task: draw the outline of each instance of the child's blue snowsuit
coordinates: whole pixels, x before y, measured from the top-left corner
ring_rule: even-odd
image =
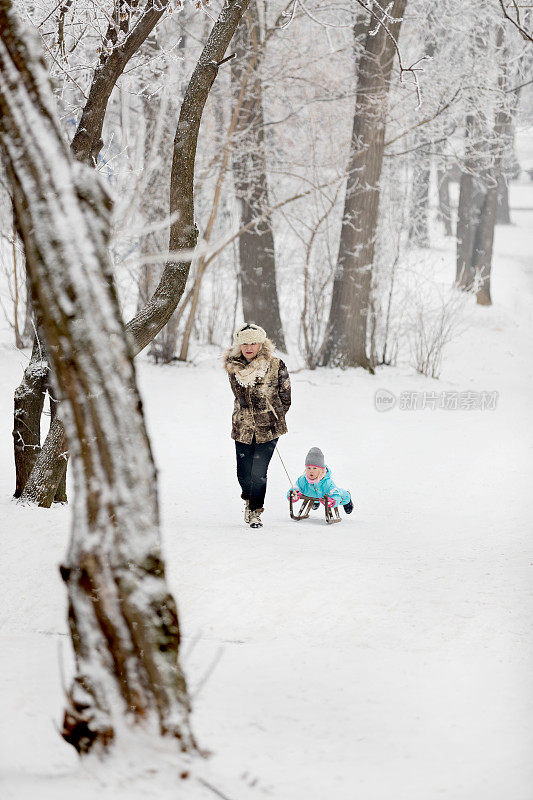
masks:
[[[326,466],[326,475],[318,482],[313,484],[309,483],[304,473],[297,479],[296,484],[302,494],[308,497],[320,499],[326,495],[334,499],[335,503],[334,506],[345,505],[350,502],[351,496],[349,492],[336,486],[333,480],[329,467]],[[288,499],[290,491],[286,494]]]

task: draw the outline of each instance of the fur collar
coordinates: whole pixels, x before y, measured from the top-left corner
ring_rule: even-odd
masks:
[[[274,352],[274,344],[267,338],[262,344],[262,346],[258,354],[251,362],[247,362],[241,353],[241,348],[240,344],[235,344],[225,352],[223,362],[224,368],[229,375],[234,375],[238,383],[244,387],[250,387],[254,385],[266,375]]]

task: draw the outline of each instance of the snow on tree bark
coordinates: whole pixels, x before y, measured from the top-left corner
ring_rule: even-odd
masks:
[[[190,708],[185,681],[178,661],[179,627],[175,602],[167,587],[161,553],[155,471],[136,385],[133,365],[112,282],[108,250],[111,202],[95,174],[73,160],[58,128],[48,76],[36,34],[18,20],[8,0],[0,0],[0,137],[8,169],[19,227],[25,243],[28,271],[61,398],[72,457],[75,487],[71,543],[61,574],[66,583],[69,600],[69,619],[76,661],[76,674],[69,694],[62,735],[81,753],[97,745],[105,749],[128,714],[131,723],[157,716],[161,733],[177,737],[183,750],[195,748],[188,721]]]

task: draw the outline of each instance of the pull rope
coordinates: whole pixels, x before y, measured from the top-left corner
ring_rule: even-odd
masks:
[[[276,452],[277,452],[283,466],[285,472],[289,481],[291,489],[292,489],[294,485],[290,477],[282,458],[277,446],[276,444]]]

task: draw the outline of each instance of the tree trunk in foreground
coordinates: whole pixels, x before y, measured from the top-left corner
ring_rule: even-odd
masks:
[[[158,718],[160,732],[177,737],[183,750],[195,748],[189,725],[189,703],[185,681],[178,661],[179,627],[175,602],[168,589],[161,555],[155,471],[136,385],[132,360],[111,278],[109,257],[110,201],[94,173],[73,160],[60,134],[47,72],[37,34],[19,22],[8,0],[0,0],[0,135],[12,188],[18,224],[23,237],[34,302],[41,318],[71,448],[75,486],[72,533],[67,560],[60,570],[68,590],[70,626],[76,662],[76,675],[69,691],[62,734],[81,753],[109,746],[120,726]]]
[[[196,245],[198,232],[194,222],[194,166],[199,128],[205,103],[218,71],[217,63],[223,58],[237,26],[251,0],[227,0],[213,28],[189,82],[181,108],[174,143],[170,190],[170,216],[175,221],[171,224],[169,248],[171,255],[165,266],[158,285],[151,299],[125,327],[133,340],[133,356],[142,351],[167,323],[175,310],[183,293],[189,272],[192,251]],[[50,507],[65,469],[60,432],[61,423],[57,418],[51,425],[50,431],[21,497],[22,501],[32,501],[41,506]],[[181,251],[186,251],[181,260],[175,256]]]
[[[333,289],[329,318],[321,358],[322,365],[359,366],[373,370],[367,351],[367,323],[369,314],[372,270],[379,209],[379,184],[383,160],[385,123],[389,87],[395,52],[393,43],[381,25],[375,34],[376,22],[373,18],[368,23],[364,52],[359,63],[356,102],[351,143],[351,154],[347,170],[348,176],[336,274]],[[401,20],[408,0],[396,0],[389,12],[392,17]],[[398,38],[401,25],[401,21],[388,24],[393,37]]]
[[[231,72],[234,100],[234,114],[237,108],[236,141],[233,156],[233,170],[235,189],[240,208],[240,227],[244,227],[269,208],[266,156],[265,150],[263,100],[260,68],[261,60],[261,36],[257,0],[252,1],[237,33],[235,45],[237,57],[232,64]],[[276,266],[274,236],[271,216],[267,215],[239,237],[240,280],[244,319],[260,324],[283,352],[286,348],[280,312],[276,280]]]

